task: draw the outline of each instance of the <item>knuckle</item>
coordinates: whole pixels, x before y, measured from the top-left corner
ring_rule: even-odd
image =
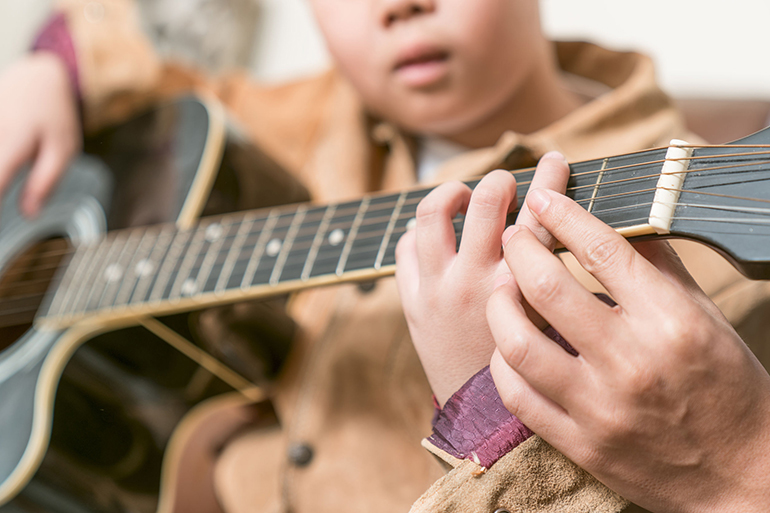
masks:
[[[690,316],[684,313],[674,318],[667,317],[661,320],[659,329],[661,334],[660,339],[665,345],[673,357],[680,361],[690,361],[706,353],[711,347],[709,341],[711,340],[710,327],[695,316]]]
[[[626,248],[614,238],[597,237],[587,242],[583,255],[583,260],[582,265],[590,274],[601,274],[617,268],[630,268],[631,264],[630,260],[632,253],[626,250]]]
[[[595,422],[592,431],[602,446],[615,446],[624,444],[624,442],[632,438],[635,432],[635,424],[628,415],[624,415],[619,409],[603,408],[595,412]]]
[[[532,303],[541,304],[548,304],[560,295],[562,287],[562,281],[555,276],[549,273],[542,273],[535,277],[530,289],[525,294]]]
[[[498,340],[498,347],[503,358],[513,369],[518,369],[525,365],[530,352],[530,340],[516,332],[510,332],[501,336]]]
[[[626,369],[624,383],[625,394],[633,398],[642,398],[649,397],[658,389],[659,379],[653,370],[648,366],[642,366],[636,365]]]
[[[658,321],[658,328],[660,335],[660,340],[667,345],[686,345],[692,338],[697,327],[696,323],[690,324],[680,316],[663,316]]]
[[[429,195],[419,202],[415,214],[418,219],[425,220],[436,216],[440,211],[440,203],[436,196]]]
[[[484,212],[492,211],[496,212],[503,208],[507,208],[508,199],[505,190],[499,187],[478,186],[474,191],[471,200],[473,204]]]

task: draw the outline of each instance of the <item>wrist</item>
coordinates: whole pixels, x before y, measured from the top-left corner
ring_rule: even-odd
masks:
[[[690,508],[689,511],[701,513],[706,512],[722,513],[728,511],[739,511],[743,513],[766,512],[770,503],[770,454],[764,449],[770,445],[770,411],[762,417],[764,422],[755,420],[754,429],[746,429],[751,423],[748,418],[740,428],[736,427],[735,444],[723,447],[723,465],[720,465],[717,481],[721,481],[722,486],[711,486],[713,495],[707,506]]]

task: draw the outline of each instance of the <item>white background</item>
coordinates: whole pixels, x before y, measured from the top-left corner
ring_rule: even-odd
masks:
[[[652,55],[657,63],[659,79],[667,90],[677,96],[728,97],[770,99],[770,0],[541,0],[546,33],[555,38],[592,40],[619,49],[639,49]],[[307,0],[255,0],[262,4],[261,31],[256,35],[252,69],[257,78],[268,81],[279,81],[316,71],[328,65],[328,58],[311,16]],[[46,15],[50,0],[0,0],[0,68],[5,66],[29,45],[30,38]]]

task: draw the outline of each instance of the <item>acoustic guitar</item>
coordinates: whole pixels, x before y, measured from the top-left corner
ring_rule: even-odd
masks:
[[[178,222],[116,229],[99,238],[104,222],[90,221],[89,229],[61,228],[71,248],[59,262],[47,263],[54,246],[30,257],[24,251],[34,239],[46,238],[45,245],[64,244],[58,239],[49,241],[52,229],[27,235],[14,253],[52,269],[40,280],[51,284],[44,300],[28,307],[36,313],[33,327],[14,328],[24,332],[0,354],[0,504],[39,505],[53,511],[146,511],[180,508],[177,500],[163,498],[174,485],[173,473],[179,469],[181,446],[173,428],[191,408],[203,418],[200,402],[230,389],[244,398],[234,401],[236,409],[259,403],[263,393],[253,382],[193,341],[175,319],[182,312],[249,299],[265,298],[310,287],[386,276],[394,273],[396,241],[412,225],[418,203],[431,189],[414,189],[392,194],[372,194],[355,201],[326,205],[303,203],[205,217],[194,224],[214,177],[228,130],[218,110],[184,99],[208,115],[208,130],[183,199],[177,199]],[[728,145],[709,146],[673,141],[670,146],[572,164],[567,195],[628,238],[679,237],[697,240],[716,248],[750,278],[770,278],[768,243],[770,230],[770,128]],[[101,204],[108,193],[87,175],[79,186],[62,185],[61,194],[73,188],[78,193],[73,205]],[[78,226],[99,215],[71,207],[70,222],[63,213],[54,214],[62,226]],[[105,397],[66,399],[65,384],[93,382],[77,389],[104,391]],[[133,347],[131,329],[152,332],[166,344],[153,340],[144,348]],[[535,170],[515,170],[521,204]],[[100,488],[71,486],[76,473],[99,477]],[[231,416],[233,426],[255,417],[245,409]],[[178,430],[188,442],[194,429],[183,421]],[[173,415],[160,415],[166,425],[159,427],[152,414],[173,409]],[[463,217],[455,219],[458,242],[462,234]],[[62,212],[55,199],[49,211]],[[10,263],[6,275],[19,275]],[[174,364],[182,370],[166,372]]]

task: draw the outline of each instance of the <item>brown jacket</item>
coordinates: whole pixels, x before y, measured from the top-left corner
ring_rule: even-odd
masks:
[[[407,511],[416,500],[413,511],[493,512],[500,507],[512,511],[619,511],[625,502],[536,437],[524,443],[483,474],[475,464],[435,452],[455,469],[447,473],[435,457],[420,447],[420,440],[430,433],[431,393],[410,340],[392,279],[384,279],[371,289],[346,285],[297,293],[290,308],[302,331],[272,397],[280,425],[247,432],[231,442],[222,453],[215,472],[217,495],[224,509],[231,513],[259,511]],[[66,14],[78,57],[86,128],[92,129],[121,118],[142,105],[192,89],[215,94],[251,139],[306,185],[315,200],[322,202],[353,198],[370,191],[399,189],[415,184],[414,140],[393,126],[370,119],[352,87],[334,71],[287,86],[266,88],[237,73],[211,79],[159,60],[139,32],[133,3],[127,0],[104,0],[98,20],[85,15],[87,0],[61,0],[58,7]],[[634,53],[613,53],[589,44],[565,43],[556,46],[563,70],[602,86],[600,96],[546,129],[527,135],[504,133],[495,147],[469,152],[446,163],[438,173],[438,180],[475,176],[499,167],[511,168],[528,164],[548,150],[560,150],[572,162],[662,145],[684,133],[683,122],[666,96],[655,85],[651,60]],[[770,289],[763,283],[749,283],[714,253],[690,243],[678,246],[696,277],[743,332],[750,345],[763,346],[764,331],[756,320]]]

